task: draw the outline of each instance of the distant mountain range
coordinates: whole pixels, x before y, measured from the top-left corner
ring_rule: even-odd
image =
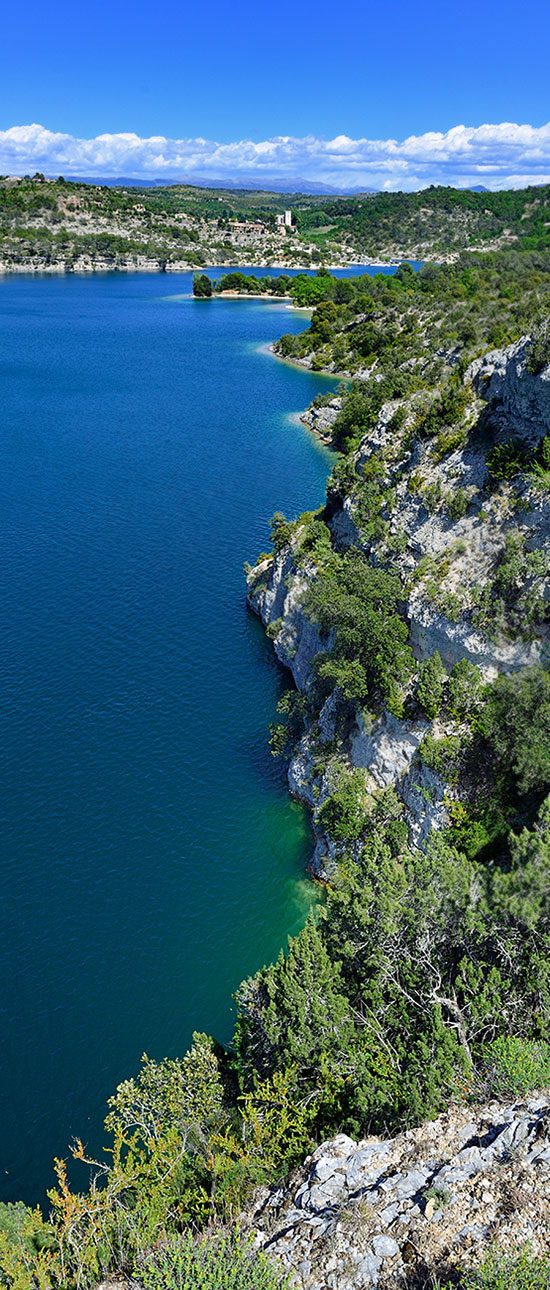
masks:
[[[111,187],[170,187],[182,185],[203,188],[212,188],[228,190],[278,192],[292,194],[301,193],[315,195],[355,195],[361,193],[372,194],[379,190],[371,188],[352,187],[340,188],[301,178],[294,179],[271,177],[260,180],[248,179],[218,179],[205,176],[183,176],[178,179],[155,178],[151,179],[122,176],[113,177],[73,175],[65,174],[65,178],[75,182]]]
[[[236,179],[228,178],[223,180],[206,176],[183,176],[178,179],[156,178],[151,179],[123,176],[110,177],[106,176],[86,176],[65,174],[65,178],[73,182],[108,187],[134,187],[139,188],[188,186],[206,189],[210,188],[233,191],[262,191],[293,195],[299,194],[337,196],[348,196],[371,195],[381,191],[374,188],[357,186],[337,187],[302,178],[293,179],[264,176],[262,180],[250,178],[245,181],[241,178]],[[481,193],[490,191],[483,185],[466,185],[464,191]]]

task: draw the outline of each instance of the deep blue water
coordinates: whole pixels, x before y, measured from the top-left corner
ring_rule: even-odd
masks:
[[[330,456],[288,413],[302,409],[328,380],[280,363],[259,347],[285,331],[302,329],[304,318],[279,304],[256,301],[193,301],[186,275],[111,275],[99,278],[0,279],[0,505],[2,548],[0,563],[0,1053],[0,1198],[37,1202],[52,1182],[51,1161],[77,1133],[97,1151],[106,1099],[118,1082],[136,1071],[143,1050],[155,1057],[182,1054],[196,1027],[227,1041],[232,1029],[231,995],[241,979],[273,956],[303,920],[313,893],[303,869],[311,846],[306,816],[288,797],[284,772],[269,756],[266,729],[285,681],[259,626],[245,609],[243,562],[265,548],[272,511],[294,513],[321,504]]]

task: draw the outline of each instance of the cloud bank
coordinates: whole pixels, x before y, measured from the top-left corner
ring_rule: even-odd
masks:
[[[144,139],[133,133],[103,134],[89,140],[51,131],[40,125],[16,126],[0,132],[0,174],[44,173],[106,177],[164,178],[168,182],[188,177],[257,184],[275,177],[293,182],[300,179],[341,188],[365,187],[408,190],[436,183],[463,186],[481,184],[492,189],[550,182],[550,123],[538,128],[526,124],[502,123],[469,127],[458,125],[444,133],[430,132],[402,140],[351,139],[343,134],[329,140],[311,135],[301,138],[280,136],[261,142],[243,140],[222,144],[201,138],[173,140],[159,135]]]

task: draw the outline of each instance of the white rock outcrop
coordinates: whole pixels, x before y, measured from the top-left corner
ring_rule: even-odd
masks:
[[[542,640],[526,642],[491,641],[480,632],[475,630],[468,621],[452,622],[419,595],[411,597],[408,603],[408,611],[410,626],[410,643],[417,660],[422,661],[428,658],[437,650],[448,672],[460,659],[467,659],[479,668],[488,681],[494,680],[501,671],[510,672],[539,663],[542,655]]]
[[[299,572],[296,568],[291,550],[286,548],[271,559],[266,559],[252,569],[248,575],[247,601],[249,605],[261,618],[265,626],[281,624],[274,638],[274,650],[282,664],[289,668],[299,689],[306,689],[310,683],[313,660],[320,651],[331,648],[332,640],[330,636],[324,637],[303,611],[302,600],[309,584],[316,571],[312,563]]]
[[[531,442],[535,442],[550,431],[550,365],[537,374],[533,374],[528,371],[526,362],[530,341],[528,337],[524,337],[504,350],[495,350],[474,361],[467,370],[465,378],[470,380],[478,395],[486,401],[493,401],[510,425],[515,437],[520,436]]]
[[[286,1188],[263,1193],[247,1219],[259,1245],[282,1264],[298,1290],[355,1290],[446,1282],[459,1272],[479,1264],[490,1250],[512,1257],[528,1245],[532,1256],[550,1254],[550,1094],[543,1092],[512,1104],[454,1107],[435,1120],[391,1138],[370,1137],[357,1143],[343,1133],[319,1146]]]

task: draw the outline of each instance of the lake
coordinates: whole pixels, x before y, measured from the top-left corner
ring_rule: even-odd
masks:
[[[142,1051],[156,1058],[184,1053],[195,1028],[229,1041],[233,1023],[231,996],[241,979],[275,956],[305,917],[314,891],[304,872],[311,846],[307,815],[288,795],[284,770],[269,754],[266,730],[286,681],[258,622],[246,610],[243,562],[267,547],[270,517],[276,508],[292,514],[321,505],[331,454],[291,418],[331,381],[279,362],[261,348],[285,331],[300,331],[308,320],[279,303],[254,300],[193,301],[189,274],[0,279],[1,508],[0,613],[0,772],[2,860],[0,868],[1,1199],[40,1201],[53,1181],[51,1162],[78,1133],[94,1152],[100,1148],[106,1099],[120,1081],[136,1072]]]

